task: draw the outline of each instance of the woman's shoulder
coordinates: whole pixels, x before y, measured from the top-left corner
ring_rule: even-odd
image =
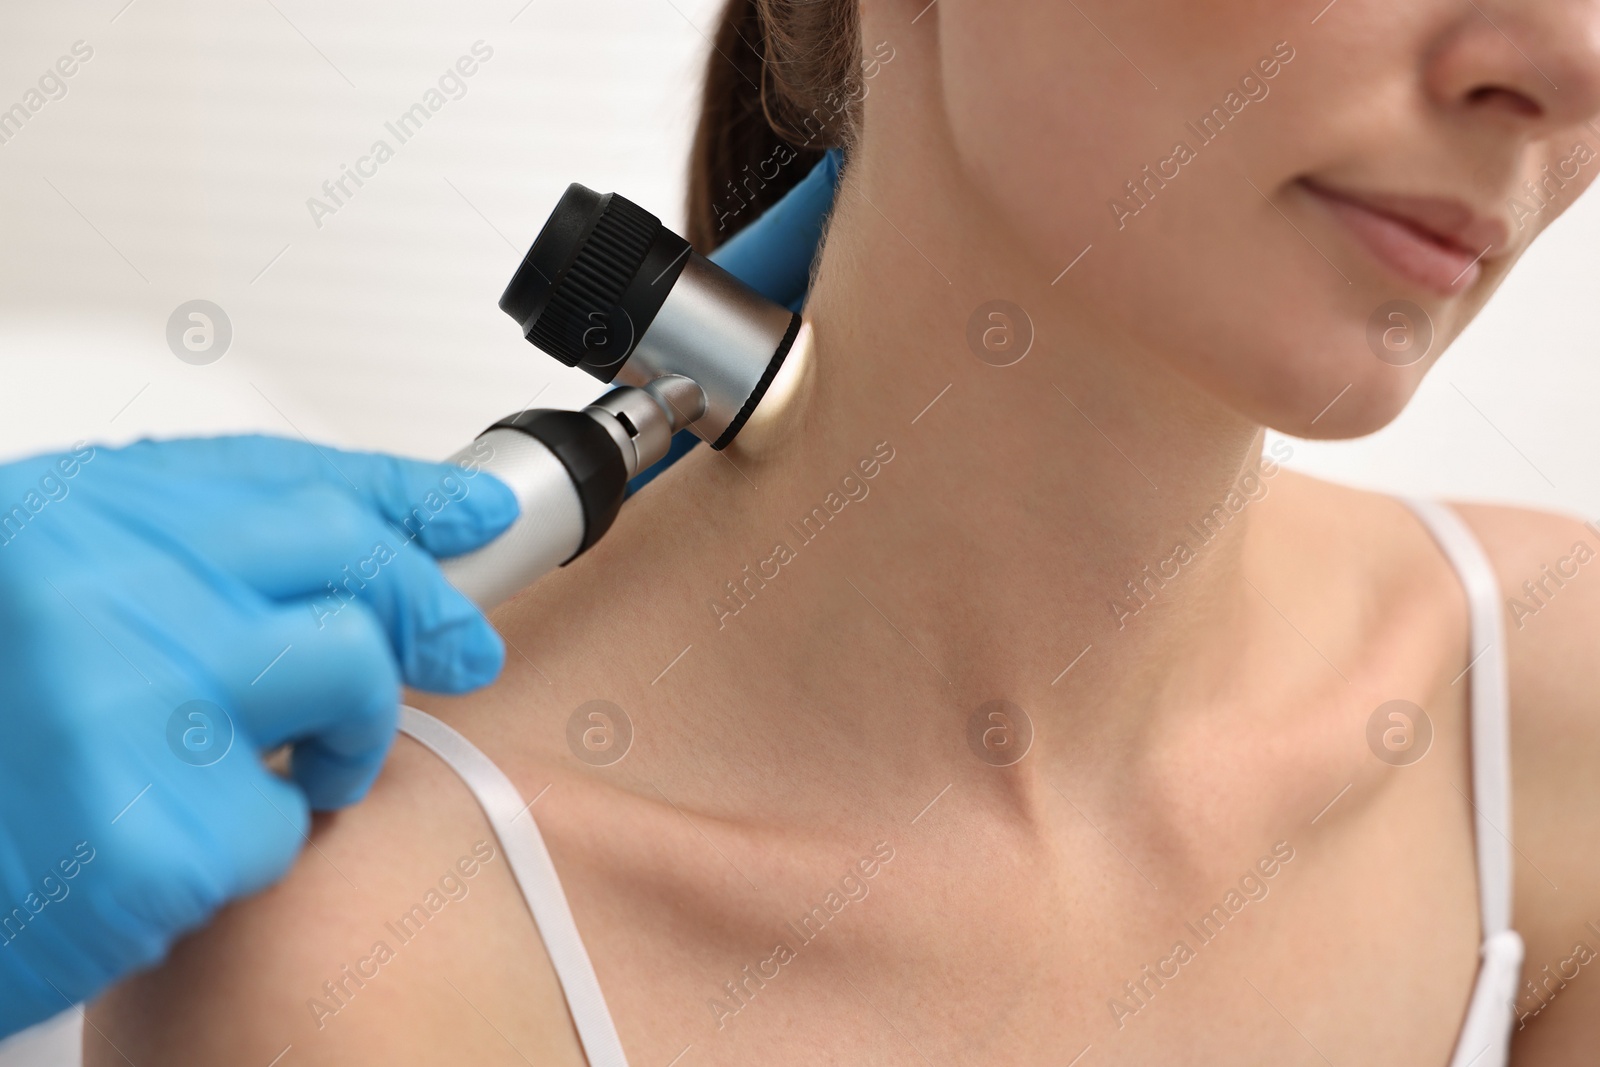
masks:
[[[1592,773],[1600,754],[1600,655],[1600,528],[1577,517],[1522,507],[1464,503],[1451,505],[1482,546],[1496,577],[1501,600],[1510,687],[1513,758],[1519,771],[1538,772],[1545,781],[1565,763],[1583,770],[1585,790],[1600,801],[1600,776]],[[1542,768],[1520,762],[1554,756]],[[1578,781],[1562,783],[1577,788]]]
[[[1512,804],[1512,826],[1499,828],[1512,841],[1515,869],[1513,924],[1528,943],[1523,975],[1532,976],[1540,995],[1522,995],[1516,1007],[1524,1023],[1519,1047],[1526,1055],[1572,1053],[1593,1036],[1582,1032],[1600,1009],[1600,983],[1570,981],[1578,968],[1600,955],[1600,937],[1593,922],[1600,916],[1600,868],[1594,843],[1600,836],[1600,618],[1600,528],[1575,517],[1530,508],[1456,503],[1453,507],[1477,537],[1497,577],[1502,606],[1509,685]]]
[[[493,830],[465,788],[443,761],[402,737],[367,800],[349,809],[317,818],[306,847],[287,879],[265,892],[229,906],[212,924],[179,943],[161,965],[122,984],[88,1011],[84,1063],[258,1063],[335,1064],[451,1062],[475,1063],[582,1063],[553,971]]]
[[[1560,790],[1573,802],[1581,795],[1593,795],[1600,814],[1600,776],[1591,772],[1600,762],[1600,616],[1600,525],[1564,514],[1526,507],[1438,500],[1459,517],[1483,551],[1496,582],[1504,626],[1504,647],[1462,649],[1463,660],[1503,654],[1508,668],[1515,784],[1520,798],[1525,787]],[[1401,599],[1426,586],[1437,608],[1438,592],[1446,592],[1465,626],[1465,600],[1460,577],[1426,527],[1400,497],[1354,489],[1295,474],[1284,480],[1294,527],[1279,540],[1295,551],[1314,556],[1322,546],[1343,545],[1348,557],[1363,557],[1365,585]],[[1564,762],[1583,775],[1582,787],[1559,772]]]
[[[1583,640],[1600,619],[1600,527],[1573,516],[1526,507],[1472,503],[1450,503],[1479,541],[1495,570],[1505,605],[1509,646],[1527,656],[1555,650],[1560,643],[1575,638]]]
[[[1600,836],[1600,569],[1600,524],[1536,508],[1440,500],[1463,521],[1483,551],[1497,584],[1503,627],[1503,647],[1480,647],[1468,640],[1465,597],[1459,577],[1423,523],[1397,498],[1286,472],[1272,491],[1281,495],[1278,548],[1306,560],[1360,560],[1357,568],[1301,567],[1325,599],[1330,580],[1349,594],[1348,575],[1360,583],[1348,601],[1371,597],[1384,606],[1366,618],[1400,623],[1400,631],[1442,625],[1460,634],[1459,669],[1493,656],[1505,657],[1509,694],[1512,820],[1489,831],[1510,839],[1514,864],[1513,924],[1527,944],[1523,975],[1534,983],[1516,1000],[1519,1051],[1528,1056],[1575,1054],[1586,1023],[1600,1012],[1600,983],[1573,979],[1577,968],[1600,957],[1600,862],[1593,844]],[[1471,816],[1472,781],[1463,777],[1456,784],[1464,812]],[[1457,681],[1470,686],[1473,675],[1464,671]]]
[[[1440,505],[1460,518],[1488,558],[1501,594],[1513,671],[1525,664],[1542,673],[1544,668],[1557,666],[1600,631],[1600,526],[1568,515],[1532,508],[1414,497],[1419,503]],[[1442,575],[1459,595],[1461,579],[1429,529],[1429,523],[1411,509],[1405,496],[1357,488],[1287,470],[1279,473],[1274,491],[1285,499],[1273,531],[1278,541],[1295,551],[1315,553],[1340,547],[1340,557],[1357,562],[1366,587],[1405,594],[1421,583],[1435,586]]]

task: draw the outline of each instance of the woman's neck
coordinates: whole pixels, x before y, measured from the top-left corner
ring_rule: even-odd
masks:
[[[749,538],[783,540],[830,576],[780,590],[734,584],[720,629],[743,626],[766,605],[798,621],[863,614],[904,654],[895,675],[929,698],[972,707],[987,699],[1061,693],[1060,673],[1092,644],[1076,671],[1103,680],[1105,696],[1147,704],[1178,679],[1203,688],[1221,669],[1249,588],[1240,580],[1253,503],[1266,493],[1275,465],[1260,478],[1260,429],[1222,409],[1165,365],[1096,331],[1085,309],[1072,307],[1070,273],[1053,285],[1049,271],[1014,258],[949,179],[917,179],[921,188],[883,188],[867,160],[848,173],[807,313],[815,335],[805,380],[784,410],[737,442],[721,465]],[[848,502],[821,534],[799,522],[850,474],[879,447],[893,450],[856,502]],[[832,647],[831,631],[797,623],[774,655],[791,658],[796,678],[849,652]],[[1029,328],[1012,313],[1010,352],[985,350],[980,334],[1008,324],[974,314],[997,297],[1024,309],[1034,337],[1025,357],[1011,365]],[[879,663],[893,649],[873,648]]]

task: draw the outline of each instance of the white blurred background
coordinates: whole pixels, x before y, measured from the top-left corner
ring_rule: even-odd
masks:
[[[145,435],[262,431],[439,459],[497,417],[526,405],[578,406],[599,392],[598,384],[537,354],[496,306],[499,293],[567,182],[620,191],[680,228],[683,175],[700,71],[719,0],[200,0],[12,0],[0,14],[0,110],[15,104],[79,40],[94,54],[0,151],[0,461],[82,439],[117,443]],[[1487,311],[1437,368],[1403,418],[1377,436],[1345,444],[1296,444],[1294,466],[1353,483],[1410,493],[1519,501],[1600,517],[1600,452],[1597,271],[1600,199],[1590,198],[1541,241]],[[222,359],[199,367],[176,359],[165,338],[169,315],[190,299],[209,299],[227,312],[234,338]],[[494,54],[406,145],[384,130],[480,39]],[[77,1064],[76,1019],[0,1043],[0,1067]],[[397,153],[319,228],[305,202],[382,137]]]

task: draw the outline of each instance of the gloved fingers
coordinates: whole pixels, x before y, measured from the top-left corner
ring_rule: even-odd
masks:
[[[365,796],[389,749],[398,719],[400,679],[387,637],[377,616],[362,602],[347,602],[339,612],[318,619],[302,604],[276,608],[258,626],[265,640],[247,642],[257,648],[276,646],[282,650],[263,668],[250,669],[241,651],[235,664],[213,663],[212,670],[223,686],[229,727],[262,752],[293,742],[292,772],[314,810],[327,810],[345,806]]]
[[[287,874],[306,843],[310,824],[308,800],[299,788],[268,770],[247,740],[237,737],[213,762],[165,759],[151,772],[149,785],[109,829],[101,829],[88,840],[90,877],[78,881],[79,892],[63,902],[80,912],[71,922],[97,930],[92,955],[73,969],[91,974],[156,963],[175,939],[205,923],[226,901],[267,888]]]
[[[258,892],[276,883],[286,875],[309,840],[311,804],[304,787],[281,777],[253,758],[247,766],[241,766],[238,773],[240,805],[237,817],[221,836],[222,846],[229,850],[228,867],[233,871],[235,882],[227,888],[227,898]]]
[[[330,464],[338,450],[310,444],[306,441],[266,435],[226,435],[162,440],[144,439],[120,448],[98,448],[92,462],[83,465],[82,483],[113,495],[120,489],[143,489],[146,494],[169,495],[174,491],[203,491],[220,482],[266,490],[315,482],[336,471]]]
[[[154,546],[175,559],[202,569],[218,566],[270,600],[303,599],[324,590],[367,557],[380,541],[394,547],[403,536],[381,521],[375,511],[348,492],[317,480],[267,490],[247,483],[221,484],[208,487],[205,499],[179,513],[153,512],[147,501],[134,497],[102,500],[99,505],[125,528],[139,529]]]
[[[405,685],[432,692],[463,693],[491,683],[503,667],[504,647],[500,637],[479,609],[446,580],[434,559],[407,541],[395,537],[376,541],[362,558],[333,575],[331,582],[315,590],[304,605],[307,618],[319,632],[354,602],[365,606],[380,621]]]
[[[503,667],[505,651],[502,639],[479,609],[446,580],[435,559],[408,542],[398,542],[394,553],[379,552],[335,585],[335,593],[318,596],[309,606],[312,617],[321,626],[354,597],[380,619],[405,685],[426,691],[453,694],[464,693],[493,683]]]
[[[197,498],[180,510],[185,518],[220,492],[234,501],[253,497],[270,500],[296,488],[325,485],[342,491],[391,522],[406,528],[431,554],[443,557],[467,552],[491,540],[517,518],[518,506],[512,491],[492,475],[446,463],[425,462],[377,453],[347,451],[306,442],[266,436],[229,436],[137,443],[124,449],[100,451],[104,458],[85,465],[82,484],[94,486],[104,499],[171,499],[175,493],[192,490]]]
[[[388,521],[399,526],[434,557],[443,558],[471,551],[490,541],[516,519],[520,508],[511,490],[497,478],[482,471],[464,469],[453,464],[422,462],[379,453],[330,452],[329,472],[324,475],[333,484],[353,489],[359,498],[375,508]]]
[[[190,555],[197,569],[213,563],[268,599],[294,604],[321,627],[353,601],[365,602],[382,623],[405,683],[429,691],[459,693],[490,683],[498,674],[504,656],[500,639],[476,606],[448,583],[432,558],[348,493],[326,484],[311,484],[270,497],[219,488],[214,507],[191,516],[182,531],[152,533],[161,548],[176,556]]]

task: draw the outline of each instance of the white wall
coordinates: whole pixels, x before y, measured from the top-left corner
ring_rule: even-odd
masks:
[[[624,192],[677,227],[694,90],[717,0],[349,0],[334,5],[303,0],[64,0],[7,4],[0,16],[0,108],[7,107],[79,39],[95,54],[0,152],[0,459],[75,441],[242,430],[305,435],[339,444],[438,458],[548,386],[540,404],[578,405],[599,391],[590,378],[560,368],[525,344],[494,302],[547,212],[569,180]],[[1600,201],[1591,199],[1541,244],[1392,428],[1358,443],[1297,445],[1295,466],[1394,491],[1528,501],[1600,517],[1600,483],[1588,468],[1600,445],[1591,399],[1600,393],[1595,339],[1600,327],[1593,249],[1600,243]],[[179,304],[202,297],[223,307],[235,331],[230,351],[208,367],[184,364],[166,347],[166,319]],[[480,38],[495,54],[411,142],[399,147],[383,129]],[[398,152],[339,212],[315,226],[305,201],[383,136]],[[29,1039],[33,1047],[0,1050],[0,1067],[77,1062],[69,1046]]]
[[[87,41],[95,55],[0,153],[0,457],[86,437],[121,441],[141,435],[256,429],[437,458],[550,383],[542,402],[581,403],[600,389],[591,379],[565,371],[524,343],[495,300],[567,182],[619,190],[680,225],[685,149],[712,0],[535,0],[517,15],[525,0],[343,0],[139,0],[86,3],[8,4],[0,19],[0,108],[8,106],[77,39]],[[231,350],[214,365],[193,367],[174,358],[165,340],[166,319],[179,304],[199,297],[221,305],[235,329]],[[479,39],[494,51],[466,88],[404,146],[384,129]],[[305,202],[382,137],[397,151],[345,206],[316,227]]]

